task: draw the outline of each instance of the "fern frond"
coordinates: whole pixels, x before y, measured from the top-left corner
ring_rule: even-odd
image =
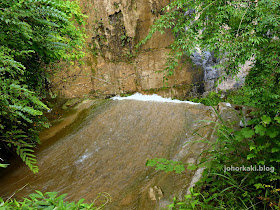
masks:
[[[21,158],[25,164],[29,167],[31,171],[35,174],[39,172],[39,169],[37,165],[37,160],[35,158],[37,157],[33,154],[31,154],[35,151],[34,150],[25,148],[20,146],[17,146],[17,148],[16,152]]]
[[[21,112],[19,111],[14,112],[19,116],[23,118],[25,120],[30,123],[34,122],[33,121],[27,117]]]

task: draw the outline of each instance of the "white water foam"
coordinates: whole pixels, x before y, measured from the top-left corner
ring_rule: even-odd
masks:
[[[86,149],[85,153],[81,156],[78,158],[79,159],[74,162],[77,164],[82,163],[91,156],[92,156],[92,153],[88,152],[88,149]]]
[[[136,94],[126,97],[124,97],[116,96],[111,99],[116,100],[133,100],[146,101],[163,102],[180,103],[195,104],[199,104],[201,103],[196,103],[189,101],[184,101],[176,100],[178,99],[173,100],[170,98],[164,98],[156,94],[150,95],[143,95],[140,93],[134,93]]]

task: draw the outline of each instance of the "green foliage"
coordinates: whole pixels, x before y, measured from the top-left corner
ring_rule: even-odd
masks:
[[[30,0],[26,1],[18,0],[4,0],[0,2],[0,106],[0,148],[5,149],[10,148],[19,155],[34,173],[38,172],[34,155],[32,155],[33,148],[39,141],[38,135],[39,131],[49,126],[43,114],[48,108],[40,99],[45,96],[48,86],[48,76],[45,70],[46,65],[53,63],[62,59],[69,60],[80,59],[84,54],[81,50],[83,46],[85,36],[82,29],[77,26],[84,23],[83,20],[84,16],[81,12],[79,7],[76,1],[50,0]]]
[[[197,166],[193,164],[189,164],[183,163],[179,161],[168,160],[164,158],[157,158],[153,159],[147,160],[146,165],[149,166],[153,166],[157,167],[154,169],[158,170],[162,170],[166,172],[169,172],[174,171],[177,173],[182,173],[186,168],[189,170],[194,170],[198,167]]]
[[[44,92],[44,86],[46,77],[46,73],[44,70],[44,65],[62,59],[74,59],[81,58],[84,54],[81,50],[83,46],[84,38],[83,30],[75,26],[78,24],[84,24],[83,20],[84,16],[81,12],[79,7],[76,1],[52,0],[30,0],[26,1],[16,0],[5,0],[0,2],[0,24],[1,28],[0,35],[0,41],[1,45],[9,49],[11,54],[17,62],[19,62],[27,68],[24,72],[25,79],[28,81],[27,85],[33,89],[41,88]]]
[[[64,197],[65,198],[67,194],[65,194],[58,196],[58,192],[47,192],[43,194],[42,192],[38,191],[35,192],[37,193],[30,194],[28,197],[30,198],[24,198],[23,201],[18,201],[15,199],[11,199],[5,202],[1,197],[0,200],[0,209],[7,210],[14,209],[18,210],[39,209],[46,209],[53,210],[51,209],[68,210],[76,210],[81,209],[88,210],[101,209],[101,207],[94,207],[94,204],[88,204],[84,203],[84,199],[82,199],[77,202],[70,202],[64,201]]]
[[[182,209],[186,210],[197,209],[196,207],[198,206],[202,206],[203,205],[203,209],[211,209],[211,207],[212,206],[203,204],[203,202],[200,201],[200,196],[204,196],[200,193],[196,193],[193,188],[190,188],[190,194],[186,195],[185,196],[186,201],[183,202],[179,201],[175,198],[173,199],[173,203],[168,206],[171,209]]]
[[[41,128],[48,127],[48,125],[42,117],[43,111],[48,108],[38,99],[35,93],[27,89],[27,85],[24,85],[24,79],[21,77],[25,68],[22,64],[14,60],[12,56],[8,55],[9,51],[2,47],[0,49],[0,84],[1,82],[0,91],[0,108],[1,106],[0,115],[0,134],[1,148],[9,147],[15,149],[15,150],[34,173],[38,172],[38,168],[36,166],[36,161],[31,153],[34,151],[31,148],[35,146],[35,144],[39,142],[38,133]]]
[[[221,93],[211,92],[205,97],[197,98],[190,98],[187,100],[192,101],[197,103],[201,103],[208,106],[214,106],[218,105],[218,103],[225,101],[221,96]]]

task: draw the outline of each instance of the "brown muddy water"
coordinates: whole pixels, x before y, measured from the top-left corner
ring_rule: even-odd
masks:
[[[165,209],[167,205],[171,203],[174,196],[181,196],[186,193],[194,177],[195,171],[186,171],[181,174],[169,173],[158,171],[145,165],[147,159],[159,157],[190,162],[196,162],[200,153],[206,146],[202,143],[191,143],[200,137],[192,135],[194,129],[202,128],[198,131],[205,137],[210,137],[212,133],[211,128],[202,126],[207,123],[196,120],[214,120],[211,108],[201,105],[182,104],[128,100],[124,101],[88,101],[81,103],[75,111],[55,125],[41,133],[42,144],[36,153],[40,170],[39,174],[33,175],[24,164],[16,164],[5,170],[4,174],[0,178],[0,196],[6,199],[12,195],[14,199],[25,196],[37,190],[44,192],[55,191],[68,194],[67,200],[76,201],[84,197],[88,203],[95,201],[98,205],[107,201],[105,197],[98,197],[99,193],[104,193],[110,201],[105,208],[110,209]]]

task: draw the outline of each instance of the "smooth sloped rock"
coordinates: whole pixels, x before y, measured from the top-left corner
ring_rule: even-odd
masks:
[[[173,172],[166,173],[144,165],[149,158],[164,158],[193,163],[197,163],[200,153],[208,146],[203,143],[193,142],[201,137],[192,134],[195,129],[205,138],[211,138],[212,130],[210,126],[203,126],[210,123],[198,120],[217,120],[211,108],[200,104],[194,104],[162,102],[153,102],[129,100],[115,101],[110,100],[92,109],[89,109],[85,115],[76,118],[72,129],[68,125],[64,129],[58,126],[60,130],[55,135],[45,139],[37,154],[40,171],[37,175],[32,174],[24,164],[17,168],[11,168],[0,180],[0,196],[6,198],[28,183],[28,185],[14,195],[14,198],[25,196],[37,190],[44,191],[57,191],[61,193],[68,193],[67,200],[78,200],[84,197],[87,202],[92,202],[102,191],[110,194],[112,202],[106,205],[106,209],[160,209],[171,203],[174,196],[186,194],[194,176],[197,180],[198,173],[188,170],[179,175]],[[97,204],[103,203],[101,198],[97,200]]]

